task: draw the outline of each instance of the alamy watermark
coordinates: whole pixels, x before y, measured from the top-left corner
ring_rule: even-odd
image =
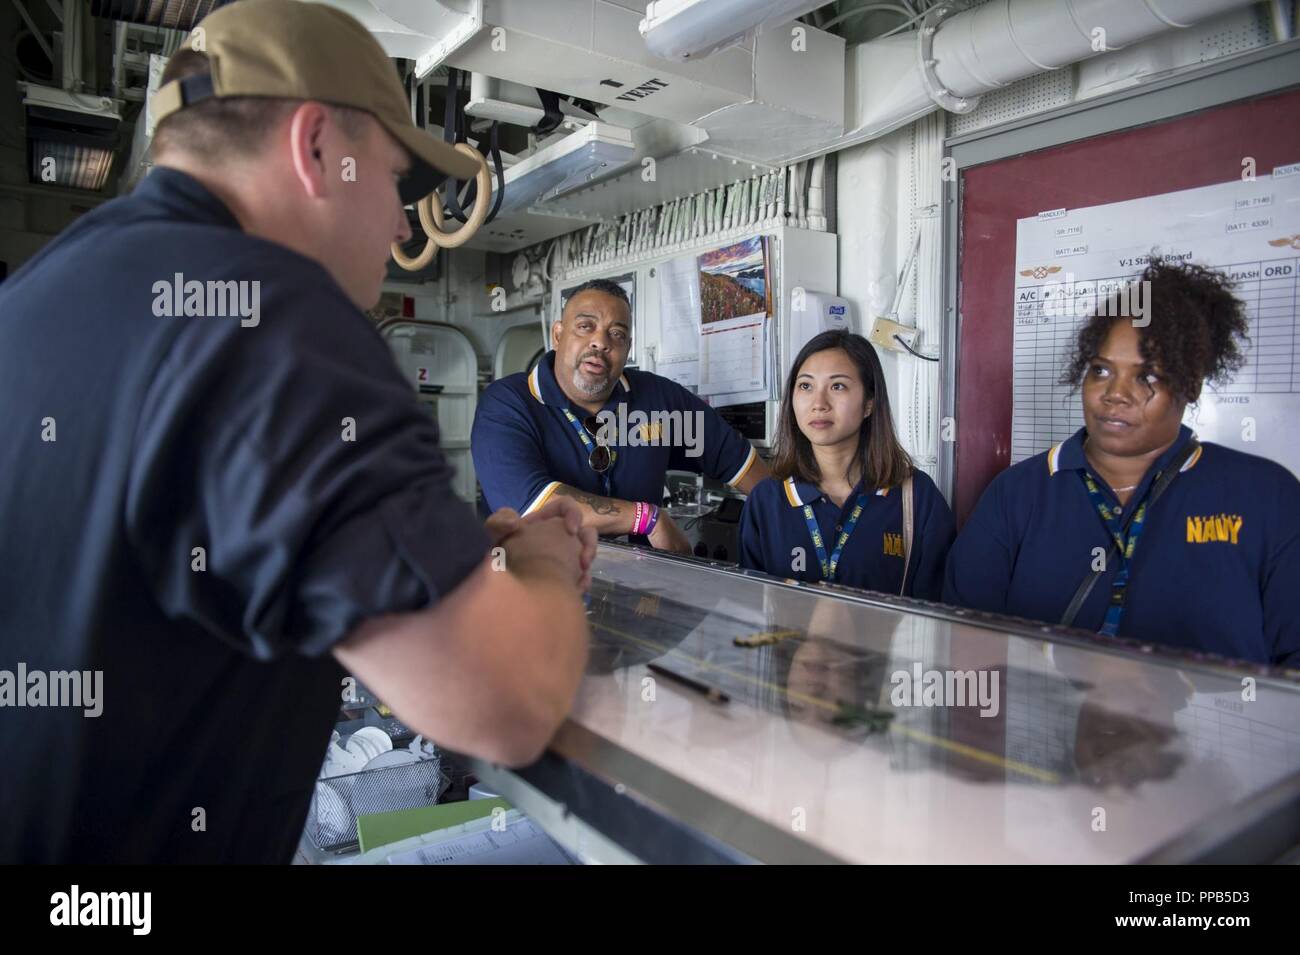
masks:
[[[96,718],[101,715],[103,707],[102,689],[103,671],[59,671],[28,670],[25,663],[19,661],[16,671],[0,670],[0,707],[64,707],[83,708],[85,717]]]
[[[911,670],[897,670],[890,677],[893,687],[890,698],[894,707],[980,707],[980,717],[997,717],[1000,707],[999,683],[1001,678],[998,670],[925,670],[921,662],[915,661]]]
[[[106,892],[83,891],[74,883],[68,892],[57,892],[51,895],[50,925],[57,926],[129,926],[136,936],[150,934],[152,893],[148,891]]]
[[[256,327],[260,322],[260,280],[186,280],[183,273],[175,273],[172,279],[157,280],[152,286],[154,297],[152,308],[155,317],[239,317],[241,327]]]
[[[1149,280],[1134,281],[1094,280],[1077,281],[1072,273],[1067,272],[1063,280],[1044,283],[1036,289],[1044,316],[1075,318],[1092,316],[1131,318],[1134,327],[1145,328],[1151,323],[1151,284]]]
[[[703,454],[704,414],[700,411],[628,411],[626,403],[619,403],[616,410],[602,410],[596,417],[600,423],[596,436],[600,442],[613,447],[667,446],[684,448],[686,457],[698,458]]]

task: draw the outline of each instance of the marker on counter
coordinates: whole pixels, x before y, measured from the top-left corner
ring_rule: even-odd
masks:
[[[729,702],[730,697],[718,688],[710,686],[650,661],[647,666],[652,672],[661,675],[702,694],[711,702],[721,704]]]
[[[803,635],[797,630],[788,629],[756,633],[746,636],[738,636],[733,639],[733,645],[750,648],[774,644],[781,640]]]

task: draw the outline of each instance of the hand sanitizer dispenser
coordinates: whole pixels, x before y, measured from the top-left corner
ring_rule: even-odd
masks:
[[[845,299],[835,295],[798,288],[791,290],[791,299],[789,313],[789,362],[793,359],[807,342],[821,332],[840,329],[854,331],[850,303]]]

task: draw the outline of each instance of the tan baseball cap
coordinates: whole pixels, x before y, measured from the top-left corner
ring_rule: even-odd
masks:
[[[368,111],[407,149],[412,161],[411,173],[402,180],[399,191],[404,202],[412,203],[433,191],[445,178],[471,179],[479,169],[478,162],[412,123],[408,100],[394,65],[376,39],[355,19],[335,7],[298,0],[240,0],[214,10],[195,27],[182,47],[207,54],[211,76],[189,76],[168,83],[155,93],[151,104],[156,121],[209,97],[272,97],[311,100]]]

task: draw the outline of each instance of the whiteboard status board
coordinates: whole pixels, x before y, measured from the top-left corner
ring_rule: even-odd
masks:
[[[1300,162],[1247,181],[1235,181],[1098,206],[1048,211],[1017,221],[1014,311],[1012,463],[1045,451],[1083,426],[1080,394],[1059,381],[1078,332],[1099,299],[1141,273],[1152,252],[1222,270],[1235,284],[1233,293],[1245,303],[1250,324],[1246,363],[1228,383],[1203,389],[1200,402],[1188,408],[1184,421],[1200,438],[1275,460],[1300,475],[1300,325],[1297,321],[1297,273],[1300,268]]]

